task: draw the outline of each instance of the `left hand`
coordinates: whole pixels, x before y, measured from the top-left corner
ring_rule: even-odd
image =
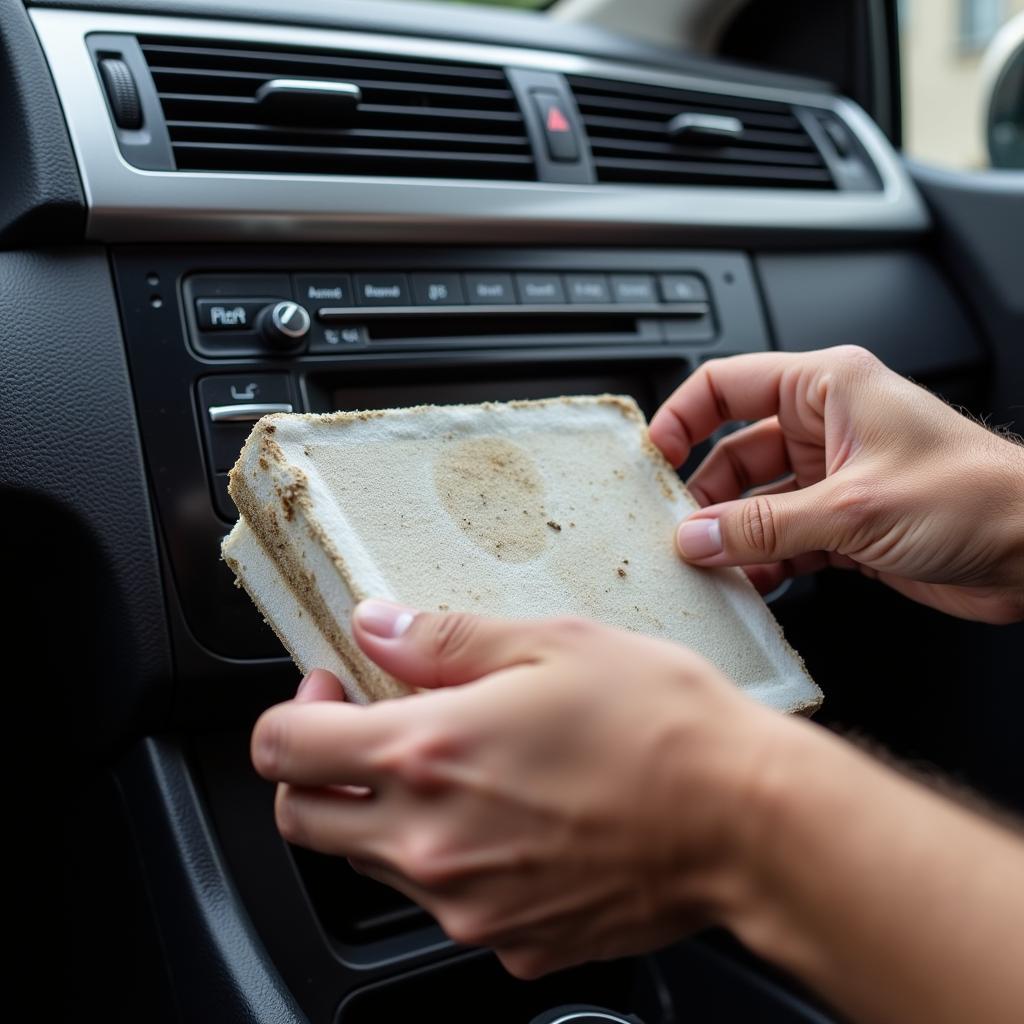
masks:
[[[354,620],[357,643],[378,665],[412,686],[435,690],[366,707],[345,704],[338,680],[323,671],[308,676],[297,700],[267,710],[253,731],[252,758],[260,774],[279,783],[276,807],[279,830],[288,841],[351,859],[359,870],[402,891],[434,915],[453,940],[493,947],[510,973],[528,978],[586,960],[619,956],[657,948],[696,926],[724,921],[738,890],[736,862],[761,823],[752,802],[772,758],[798,724],[749,700],[705,660],[685,648],[579,620],[517,622],[414,612],[372,600],[358,606]]]

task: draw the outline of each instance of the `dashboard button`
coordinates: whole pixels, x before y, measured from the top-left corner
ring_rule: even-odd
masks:
[[[611,285],[613,297],[616,303],[639,303],[646,304],[659,302],[653,275],[625,274],[625,275],[611,275]]]
[[[259,313],[272,299],[201,299],[196,299],[196,316],[200,331],[221,331],[230,330],[249,331],[253,329]]]
[[[318,326],[314,328],[308,350],[309,354],[318,354],[346,352],[356,348],[365,347],[369,341],[367,329],[364,325],[347,323]]]
[[[562,304],[566,302],[565,292],[561,280],[557,274],[516,274],[516,280],[520,301],[525,304]]]
[[[702,278],[694,274],[661,274],[659,280],[663,299],[667,302],[708,302],[708,294],[706,286]]]
[[[577,162],[580,158],[580,148],[572,121],[565,102],[559,94],[553,91],[535,90],[531,94],[536,111],[541,123],[549,157],[554,162]]]
[[[453,273],[442,273],[438,274],[416,273],[411,276],[414,304],[420,306],[449,305],[463,305],[465,301],[460,275]]]
[[[263,374],[257,373],[248,375],[221,375],[206,377],[199,381],[199,397],[204,416],[208,407],[234,405],[249,402],[254,404],[287,403],[291,401],[289,378],[286,374]]]
[[[313,309],[319,306],[351,306],[354,302],[350,275],[346,274],[298,274],[293,277],[295,293],[298,302]]]
[[[408,280],[404,274],[361,274],[355,276],[355,286],[356,300],[359,305],[374,306],[402,306],[411,304]]]
[[[257,374],[246,375],[224,375],[207,377],[200,380],[198,386],[199,403],[206,433],[210,463],[213,472],[225,472],[233,466],[252,427],[252,421],[211,422],[209,412],[211,408],[234,406],[241,412],[245,406],[292,405],[290,382],[286,374]]]
[[[291,352],[301,347],[309,331],[311,319],[306,308],[291,300],[284,300],[264,308],[257,319],[257,327],[262,338],[277,352]]]
[[[565,280],[568,291],[570,303],[607,303],[611,301],[611,294],[607,277],[602,274],[565,275]]]
[[[465,279],[469,303],[474,304],[516,304],[512,278],[510,274],[466,274]]]

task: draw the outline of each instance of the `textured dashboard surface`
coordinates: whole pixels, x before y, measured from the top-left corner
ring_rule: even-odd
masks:
[[[81,237],[86,217],[77,170],[56,93],[35,34],[23,7],[17,2],[0,2],[0,127],[4,135],[4,153],[0,163],[0,244],[37,243],[44,239]]]
[[[78,729],[90,749],[111,744],[130,728],[152,726],[169,696],[171,668],[156,546],[131,393],[110,273],[102,250],[81,248],[73,250],[0,253],[0,337],[4,344],[0,366],[0,488],[5,527],[32,538],[39,509],[53,522],[40,539],[42,550],[22,554],[37,578],[19,582],[45,587],[45,605],[38,610],[59,627],[64,646],[40,652],[46,660],[66,663],[78,699],[91,701],[89,720]],[[82,632],[96,656],[90,660],[68,648],[66,630],[84,625]]]
[[[167,965],[174,979],[180,1019],[195,1024],[302,1024],[307,1021],[267,956],[230,878],[182,750],[173,740],[148,739],[132,751],[121,767],[121,789],[135,827],[135,838],[148,876],[149,888],[166,949]]]

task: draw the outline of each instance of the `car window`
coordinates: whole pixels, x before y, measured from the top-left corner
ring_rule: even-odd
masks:
[[[1024,20],[1024,0],[901,0],[899,5],[905,151],[911,157],[962,170],[983,170],[991,167],[986,137],[986,111],[995,71],[993,58],[1008,25]]]

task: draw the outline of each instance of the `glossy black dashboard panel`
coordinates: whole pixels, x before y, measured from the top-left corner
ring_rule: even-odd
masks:
[[[328,411],[425,403],[540,397],[610,391],[633,394],[649,414],[692,366],[709,355],[765,350],[770,346],[749,258],[736,252],[636,250],[397,250],[335,247],[318,249],[153,249],[124,247],[113,258],[148,469],[177,599],[194,644],[219,660],[280,658],[280,648],[218,559],[218,545],[235,514],[225,494],[227,473],[260,410]],[[284,347],[266,340],[257,326],[276,302],[305,302],[309,329]],[[382,292],[384,306],[372,296],[361,305],[341,294],[350,281]],[[460,303],[430,301],[430,282],[462,288]],[[414,296],[413,284],[428,287],[420,300]]]

